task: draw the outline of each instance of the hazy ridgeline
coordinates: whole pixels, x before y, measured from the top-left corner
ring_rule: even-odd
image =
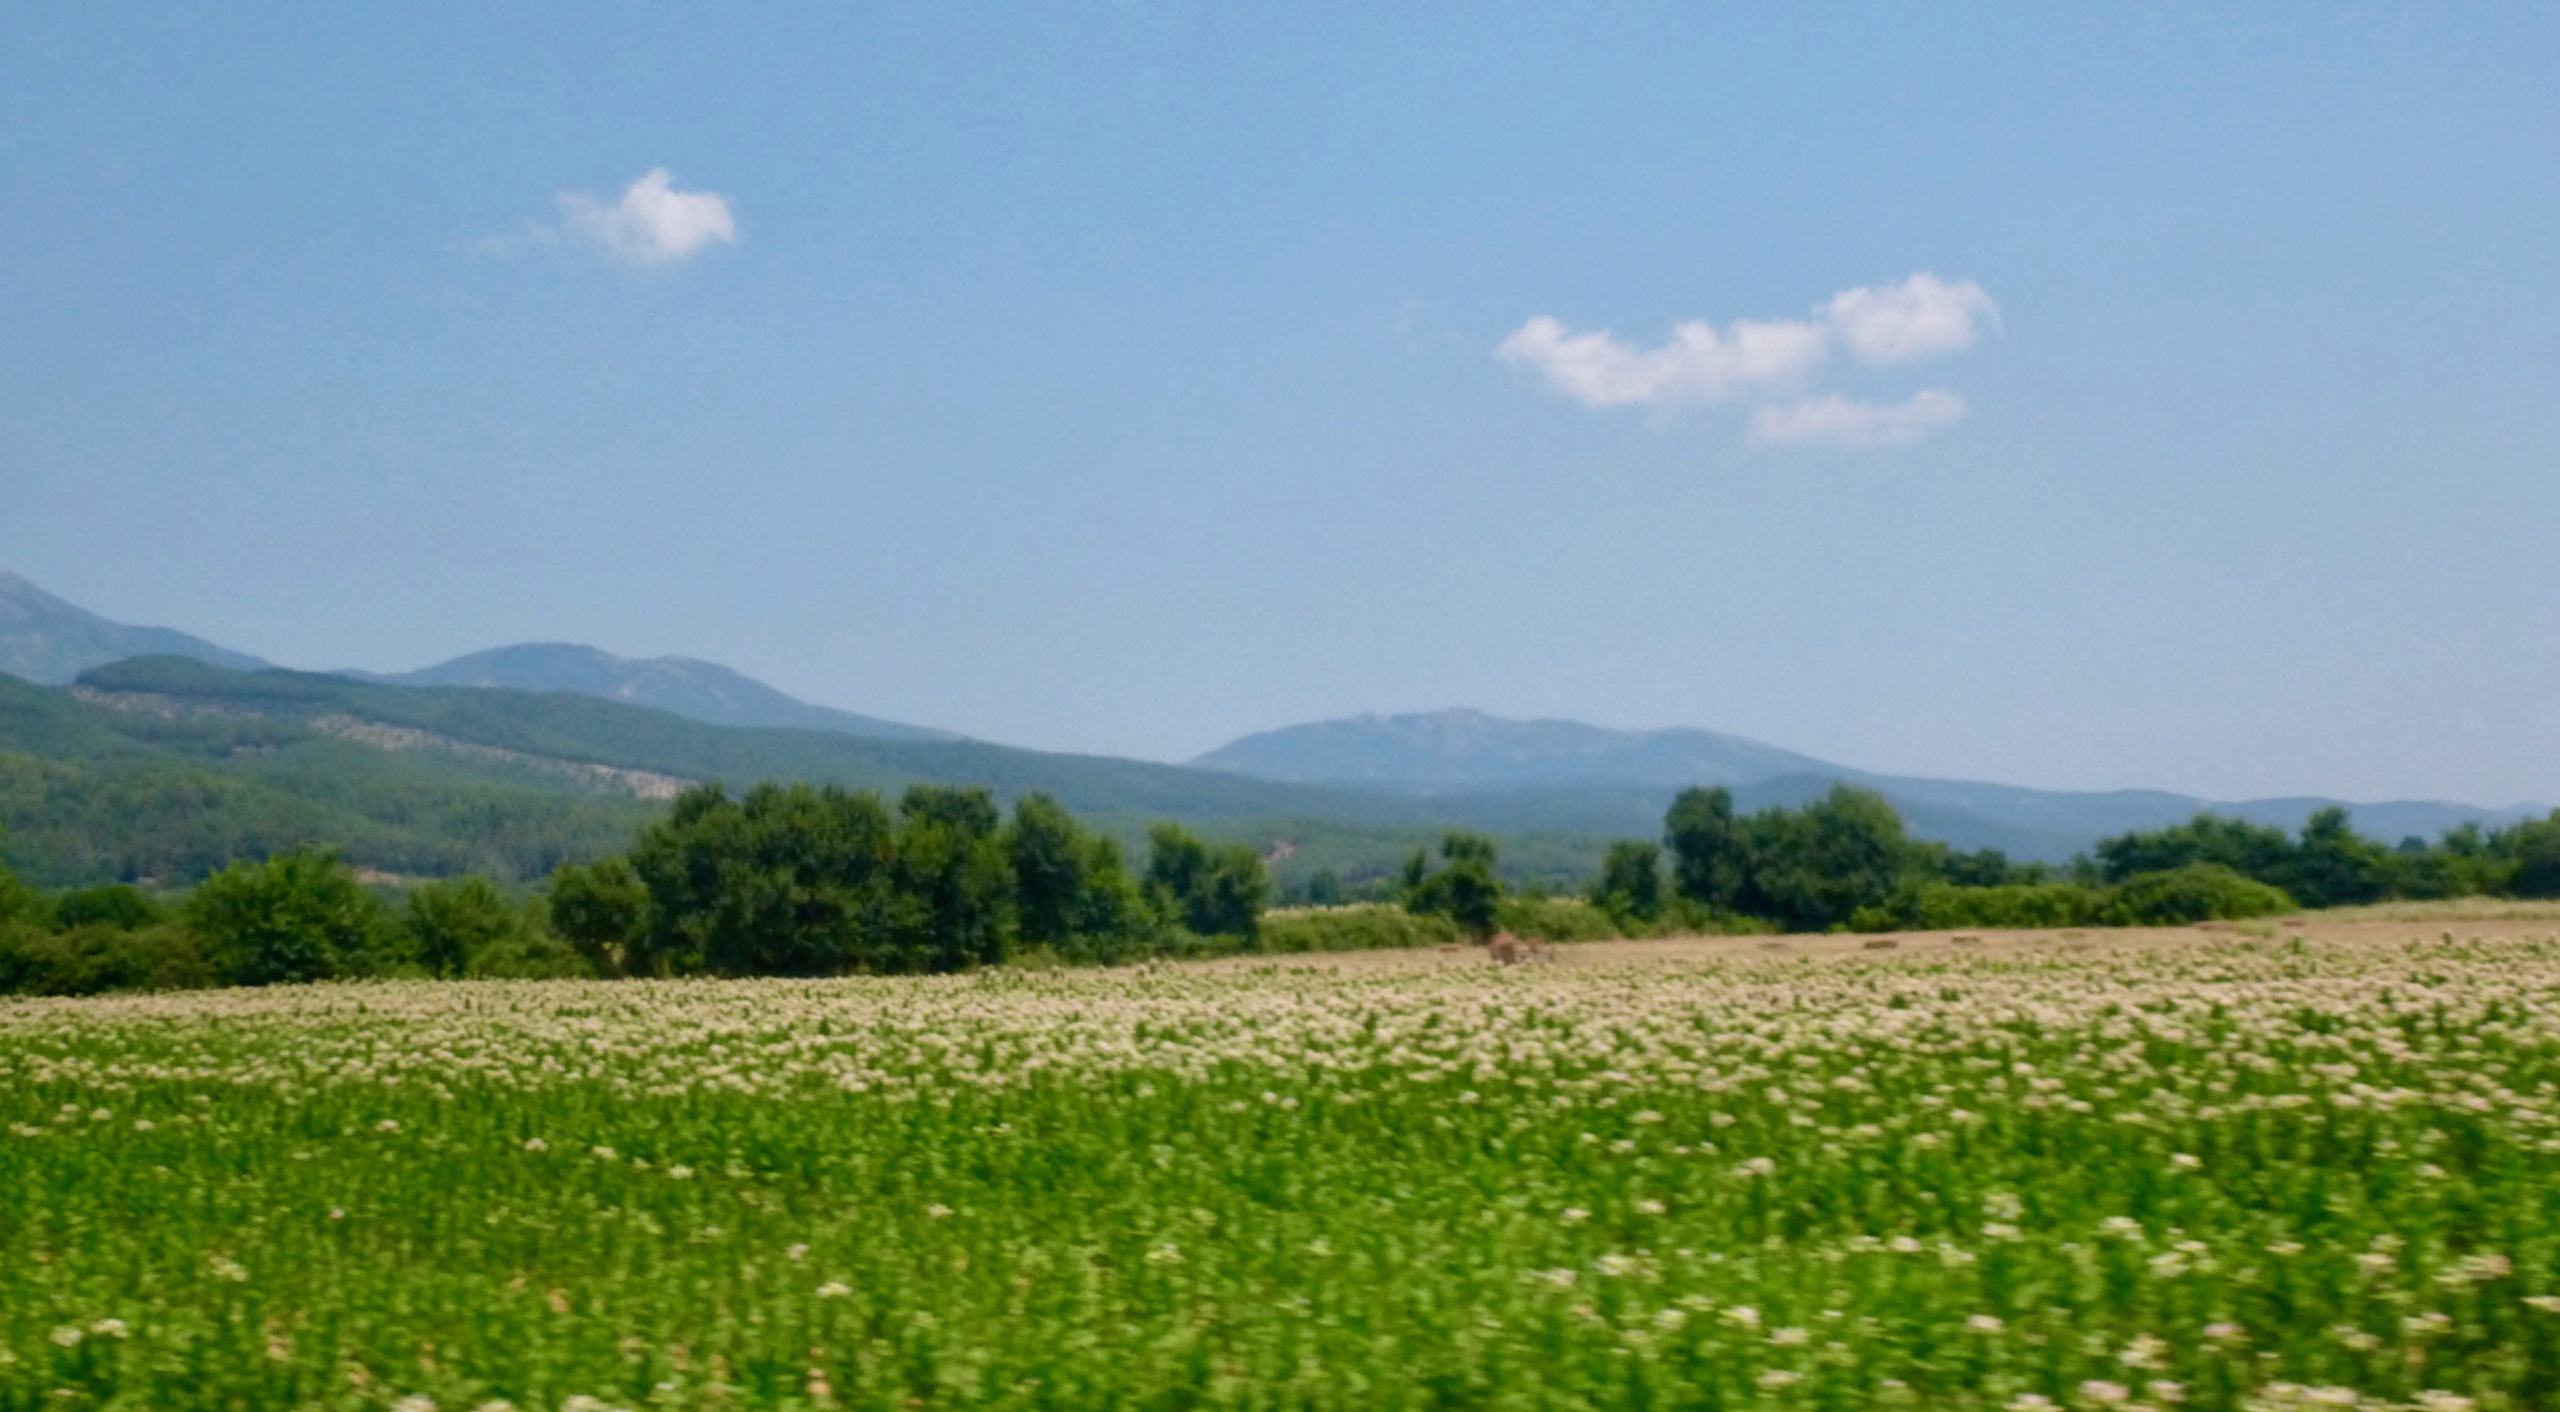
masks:
[[[735,799],[715,785],[688,789],[622,853],[560,866],[538,887],[470,875],[404,886],[371,885],[332,852],[305,850],[234,862],[182,893],[115,884],[44,893],[0,872],[0,991],[70,994],[383,976],[528,977],[810,976],[952,972],[997,965],[1113,964],[1158,957],[1360,949],[1484,940],[1499,932],[1553,941],[1682,933],[2180,924],[2402,898],[2560,895],[2560,817],[2388,847],[2356,835],[2341,812],[2319,815],[2299,834],[2205,816],[2171,829],[2120,836],[2061,870],[1913,840],[1881,796],[1844,785],[1808,805],[1737,814],[1723,789],[1684,792],[1665,819],[1664,843],[1619,841],[1575,895],[1524,894],[1504,884],[1495,839],[1457,829],[1361,897],[1320,871],[1293,908],[1266,916],[1274,891],[1263,859],[1243,845],[1207,842],[1175,823],[1150,829],[1142,866],[1044,794],[1022,796],[1007,816],[987,790],[913,785],[892,806],[874,792],[765,784]]]

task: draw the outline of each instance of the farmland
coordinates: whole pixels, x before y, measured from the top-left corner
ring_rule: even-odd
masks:
[[[688,1408],[693,1407],[2543,1407],[2560,1392],[2560,926],[2530,917],[2480,924],[2427,917],[2293,933],[2282,927],[1867,949],[1856,939],[1593,945],[1552,964],[1494,968],[1473,952],[833,981],[380,983],[0,1004],[0,1407]]]

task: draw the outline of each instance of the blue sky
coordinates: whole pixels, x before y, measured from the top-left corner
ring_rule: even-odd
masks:
[[[1038,746],[1180,759],[1246,731],[1339,714],[1458,705],[1627,726],[1707,725],[1870,768],[2058,786],[2560,801],[2560,16],[2546,7],[1218,6],[1137,2],[1001,6],[11,6],[0,56],[0,563],[119,620],[172,624],[295,666],[407,668],[501,642],[551,639],[720,660],[814,700]]]

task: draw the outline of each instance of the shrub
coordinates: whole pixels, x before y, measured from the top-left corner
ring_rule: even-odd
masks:
[[[206,987],[217,982],[216,973],[197,938],[185,928],[164,923],[137,929],[90,923],[48,933],[23,925],[0,928],[0,992],[64,996],[87,995],[120,990],[164,990]]]
[[[334,851],[302,850],[257,863],[236,863],[203,882],[188,899],[185,916],[220,976],[231,983],[249,985],[298,982],[364,973],[381,967],[385,924],[380,907]]]
[[[1885,903],[1859,909],[1849,923],[1855,931],[1946,930],[1965,928],[2046,928],[2094,924],[2105,895],[2104,890],[2076,884],[2014,884],[1974,887],[1932,881],[1904,890]]]
[[[2206,863],[2134,877],[2107,890],[2095,913],[2095,920],[2103,924],[2128,926],[2179,925],[2208,920],[2261,917],[2295,910],[2295,900],[2280,889],[2249,879],[2223,865]]]
[[[1556,942],[1614,939],[1625,933],[1609,912],[1581,898],[1540,898],[1514,896],[1503,898],[1496,909],[1496,927],[1521,937]]]
[[[1458,942],[1463,935],[1455,923],[1441,915],[1412,913],[1397,905],[1372,903],[1280,910],[1263,915],[1259,949],[1270,954],[1416,948]]]

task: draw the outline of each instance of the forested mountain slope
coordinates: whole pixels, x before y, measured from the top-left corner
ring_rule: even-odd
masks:
[[[809,729],[888,739],[957,740],[954,733],[870,717],[804,702],[722,665],[685,657],[625,658],[580,644],[536,643],[489,649],[413,672],[385,675],[350,672],[344,675],[381,683],[414,686],[465,686],[576,693],[641,706],[712,724]]]

